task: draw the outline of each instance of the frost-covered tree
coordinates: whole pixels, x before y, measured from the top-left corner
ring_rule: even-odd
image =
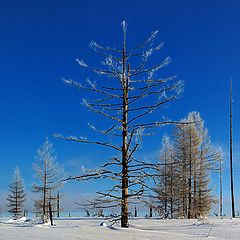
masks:
[[[156,185],[152,189],[155,194],[151,197],[154,199],[153,203],[155,210],[157,210],[162,217],[167,218],[171,218],[175,217],[177,196],[178,188],[178,183],[177,164],[175,161],[175,152],[173,143],[167,135],[163,135],[162,144],[160,155],[160,160],[158,164],[158,170],[156,175],[154,176]]]
[[[26,199],[26,194],[24,190],[24,186],[22,178],[20,174],[20,171],[18,167],[16,167],[13,177],[12,182],[9,186],[9,193],[7,197],[7,205],[9,213],[10,213],[14,216],[13,217],[17,219],[23,216],[24,208],[23,210],[24,203]]]
[[[63,169],[56,161],[56,156],[55,156],[52,143],[46,138],[44,144],[38,149],[37,154],[37,160],[33,166],[35,174],[35,178],[36,182],[33,185],[33,192],[38,193],[39,197],[34,203],[34,212],[41,215],[44,222],[49,218],[49,202],[52,206],[52,212],[57,212],[57,191],[61,188],[63,184],[61,180],[64,178],[64,173]]]
[[[172,142],[166,135],[163,138],[160,157],[160,161],[154,169],[151,175],[150,175],[154,182],[153,187],[149,187],[151,195],[151,202],[154,206],[155,210],[159,211],[160,215],[165,218],[169,217],[174,218],[192,218],[203,217],[208,214],[215,199],[211,193],[211,188],[209,187],[210,179],[210,173],[213,172],[219,171],[218,163],[222,157],[221,151],[214,148],[211,143],[209,138],[208,131],[204,126],[204,122],[201,118],[199,113],[195,112],[190,112],[188,117],[182,120],[182,124],[177,124],[174,131],[174,138]]]
[[[184,125],[177,125],[175,132],[175,157],[177,162],[179,162],[178,166],[179,180],[179,217],[192,218],[202,216],[206,216],[209,212],[214,199],[211,194],[211,190],[209,186],[210,180],[210,172],[216,168],[215,166],[221,155],[219,151],[214,149],[210,141],[208,134],[208,130],[204,127],[204,123],[200,116],[200,114],[192,111],[184,121],[192,122],[192,124]]]
[[[159,31],[154,31],[145,41],[132,48],[127,47],[127,24],[123,20],[122,25],[123,34],[122,41],[122,45],[118,50],[117,48],[105,47],[92,41],[89,46],[98,54],[103,57],[103,67],[91,67],[82,60],[78,59],[76,61],[80,66],[101,75],[99,81],[92,81],[88,79],[85,83],[79,83],[74,80],[64,78],[64,82],[90,94],[86,96],[91,96],[91,100],[83,99],[83,104],[90,110],[100,115],[105,119],[102,127],[104,130],[95,126],[91,123],[88,124],[96,133],[104,135],[98,140],[95,139],[91,140],[81,137],[57,135],[57,137],[70,141],[88,144],[93,144],[106,147],[116,152],[115,156],[95,171],[86,172],[79,176],[68,178],[78,180],[101,179],[108,179],[114,181],[112,188],[105,191],[98,191],[100,198],[93,203],[94,207],[105,208],[121,206],[121,227],[128,227],[128,206],[131,199],[137,198],[144,193],[143,185],[145,172],[152,165],[134,156],[141,143],[142,136],[151,134],[154,129],[166,124],[173,123],[169,120],[158,121],[159,115],[154,119],[154,113],[164,105],[174,100],[181,94],[184,82],[175,80],[175,76],[161,77],[157,76],[158,71],[168,66],[171,61],[170,57],[164,58],[155,64],[150,65],[148,61],[152,55],[162,49],[164,43],[156,44],[153,43]],[[103,76],[110,77],[104,80]]]

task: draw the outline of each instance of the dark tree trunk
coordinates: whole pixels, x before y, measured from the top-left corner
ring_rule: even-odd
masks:
[[[58,190],[57,197],[57,216],[59,219],[60,215],[60,197],[59,192]]]
[[[51,224],[52,227],[53,225],[53,219],[52,212],[51,203],[49,202],[48,206],[49,204],[49,213]]]
[[[16,195],[15,202],[15,216],[17,219],[18,211],[18,192],[17,187],[16,185],[15,192],[15,197]]]
[[[199,181],[198,192],[198,211],[197,213],[199,217],[202,213],[203,211],[202,207],[203,208],[202,192],[202,178],[200,177]],[[201,159],[200,168],[200,172],[199,174],[201,177],[203,170],[203,164]]]
[[[230,179],[231,193],[232,209],[232,218],[235,218],[235,209],[234,192],[234,188],[233,171],[233,159],[232,142],[232,82],[231,80],[230,89]]]
[[[220,217],[224,216],[223,215],[222,210],[223,210],[222,199],[222,193],[223,195],[222,190],[222,159],[220,159],[220,172],[219,170],[220,177],[219,182],[220,180],[220,194],[219,198],[220,198],[219,202],[220,206],[219,205],[220,209]]]
[[[44,176],[43,191],[43,207],[42,205],[43,209],[43,221],[46,221],[46,212],[47,202],[46,200],[47,196],[47,192],[46,194],[47,189],[46,187],[47,185],[46,180],[47,182],[46,169],[46,164],[44,161]]]
[[[135,217],[137,217],[137,210],[135,206]]]
[[[128,148],[127,143],[128,145],[128,138],[127,140],[128,134],[128,86],[128,75],[126,78],[126,40],[125,31],[124,33],[123,50],[123,54],[122,58],[123,62],[122,76],[123,92],[123,104],[122,135],[122,193],[121,214],[121,227],[128,228]],[[128,65],[128,72],[130,71],[130,67]]]
[[[165,156],[164,159],[165,157],[164,166],[164,217],[166,220],[167,216],[167,203],[168,205],[167,200],[167,165],[166,154],[165,152]]]
[[[197,180],[196,171],[194,171],[194,187],[193,202],[193,208],[194,218],[197,218]]]
[[[170,170],[171,174],[170,179],[170,189],[171,187],[170,196],[171,194],[170,199],[170,208],[171,220],[173,217],[173,165],[172,158],[171,156],[171,161]]]
[[[188,218],[189,220],[192,216],[191,214],[192,212],[192,208],[191,210],[192,204],[192,143],[191,136],[192,138],[191,134],[192,135],[190,132],[190,148],[189,150],[190,154],[189,159],[190,157],[189,168],[189,173],[188,188],[189,186],[188,193]],[[191,132],[191,129],[190,130]]]
[[[152,206],[150,206],[150,217],[152,217]]]

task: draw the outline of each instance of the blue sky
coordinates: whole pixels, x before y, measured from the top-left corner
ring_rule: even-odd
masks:
[[[233,78],[234,96],[234,153],[235,179],[239,178],[240,138],[238,132],[240,132],[240,95],[238,91],[240,84],[239,60],[240,52],[240,18],[239,11],[240,3],[234,0],[226,1],[192,1],[188,0],[148,1],[135,0],[89,1],[66,0],[58,1],[51,0],[35,1],[1,1],[0,2],[0,71],[1,75],[0,86],[0,109],[1,113],[0,126],[0,192],[5,192],[16,164],[20,167],[29,191],[32,180],[32,166],[36,153],[37,148],[43,143],[45,136],[51,137],[53,133],[61,133],[86,136],[93,135],[86,127],[89,120],[97,118],[94,114],[90,113],[81,106],[81,93],[63,84],[61,77],[72,78],[79,81],[84,81],[90,74],[80,68],[75,62],[76,57],[82,58],[93,64],[100,60],[88,47],[91,40],[111,46],[120,46],[121,40],[121,33],[120,22],[125,19],[128,23],[128,32],[129,44],[133,45],[142,41],[152,31],[158,29],[159,33],[158,40],[165,42],[165,48],[154,58],[170,56],[174,62],[167,68],[170,73],[177,74],[179,79],[185,80],[185,89],[182,97],[168,106],[164,115],[177,120],[183,118],[191,111],[199,111],[207,126],[213,143],[223,149],[225,153],[225,160],[228,161],[228,103],[229,79]],[[64,142],[51,138],[54,144],[58,159],[70,174],[77,174],[82,165],[90,168],[96,166],[106,157],[112,156],[106,150],[89,146]],[[146,156],[156,153],[159,149],[162,135],[167,129],[161,128],[156,136],[146,139],[143,144],[143,149]],[[96,189],[96,184],[89,183],[86,192],[86,183],[82,184],[72,182],[66,185],[64,191],[68,192],[78,189],[79,193],[93,193]],[[225,184],[224,192],[227,203],[229,194],[228,169],[227,163],[224,175]],[[104,124],[103,120],[98,118],[98,125]],[[239,198],[239,192],[236,185],[236,197]]]

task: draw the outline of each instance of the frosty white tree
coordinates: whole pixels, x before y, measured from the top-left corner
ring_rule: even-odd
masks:
[[[154,39],[156,38],[158,31],[153,32],[144,42],[131,49],[128,48],[126,39],[127,31],[126,21],[122,21],[122,27],[123,33],[122,46],[120,49],[102,46],[94,42],[90,42],[90,47],[98,54],[104,58],[103,63],[103,67],[91,67],[82,60],[78,59],[76,61],[82,67],[110,78],[100,82],[87,80],[86,84],[77,82],[73,80],[65,79],[65,83],[72,85],[95,96],[92,100],[83,99],[83,104],[92,111],[103,116],[105,119],[104,130],[98,128],[89,123],[89,126],[98,133],[105,135],[106,141],[89,140],[82,137],[67,137],[60,135],[56,136],[66,140],[88,144],[94,144],[103,146],[116,151],[118,153],[108,162],[95,171],[87,172],[80,176],[74,177],[69,177],[69,179],[82,180],[96,179],[101,178],[116,181],[111,189],[105,192],[97,192],[102,197],[94,202],[94,207],[112,207],[121,206],[121,227],[128,227],[128,211],[129,199],[143,195],[144,171],[152,165],[140,159],[135,159],[134,154],[138,149],[142,140],[142,136],[151,134],[153,129],[172,122],[168,120],[164,121],[156,121],[148,116],[164,105],[174,100],[182,93],[183,81],[175,81],[175,76],[163,78],[156,77],[157,71],[165,67],[171,62],[169,56],[153,66],[148,66],[148,60],[153,53],[158,51],[163,47],[163,43],[154,46]]]
[[[9,186],[9,193],[7,199],[8,202],[7,205],[8,208],[10,213],[14,215],[12,216],[17,219],[23,216],[24,209],[23,208],[24,203],[26,199],[26,194],[24,190],[24,186],[23,181],[21,177],[19,168],[17,166],[14,172],[12,183]]]
[[[154,174],[156,185],[152,188],[156,196],[153,201],[153,205],[159,212],[161,214],[163,213],[164,218],[169,218],[167,217],[174,218],[174,213],[176,209],[177,193],[179,188],[178,185],[178,180],[177,164],[175,161],[175,152],[173,144],[170,139],[166,134],[162,141],[162,146],[160,156],[160,161],[159,161],[157,174]]]
[[[39,199],[35,200],[34,206],[34,210],[37,214],[41,214],[43,221],[46,222],[49,216],[48,206],[50,201],[51,205],[57,204],[57,200],[55,196],[56,196],[57,191],[62,185],[61,179],[64,177],[64,173],[63,168],[59,166],[56,162],[56,155],[55,157],[52,142],[51,144],[47,137],[44,143],[41,148],[38,149],[37,154],[37,162],[32,166],[34,167],[36,183],[33,184],[33,191],[40,194]],[[57,211],[57,209],[53,207],[53,212]]]

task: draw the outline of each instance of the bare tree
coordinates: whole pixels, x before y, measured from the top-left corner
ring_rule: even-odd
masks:
[[[117,152],[116,156],[94,171],[86,172],[79,176],[75,177],[69,177],[68,180],[109,179],[115,181],[112,189],[98,192],[100,198],[93,202],[94,207],[107,208],[112,207],[121,206],[121,227],[128,227],[128,207],[130,199],[138,198],[144,191],[144,176],[147,169],[153,167],[142,159],[136,159],[135,154],[141,144],[142,136],[151,135],[154,129],[166,124],[175,123],[169,120],[154,121],[152,113],[159,109],[164,105],[174,100],[181,94],[183,86],[183,81],[175,81],[175,76],[160,78],[155,76],[158,70],[165,68],[171,61],[169,57],[165,58],[155,65],[151,66],[148,65],[148,60],[153,53],[158,51],[163,47],[163,43],[154,46],[154,39],[156,38],[158,31],[153,32],[144,42],[131,49],[127,48],[127,24],[123,20],[122,25],[123,34],[122,45],[120,49],[102,46],[92,41],[89,46],[98,54],[104,58],[103,63],[103,67],[91,67],[82,60],[78,59],[76,61],[82,67],[101,75],[109,77],[109,80],[99,82],[87,80],[86,84],[77,82],[73,80],[64,79],[64,82],[77,88],[84,91],[89,92],[91,96],[95,95],[94,99],[88,100],[84,98],[83,103],[87,108],[105,118],[104,131],[89,123],[89,126],[96,132],[105,136],[107,140],[89,140],[83,137],[67,137],[60,134],[55,136],[62,139],[75,142],[104,146]]]
[[[53,203],[57,203],[56,193],[63,184],[62,180],[64,177],[64,173],[63,168],[59,166],[56,162],[56,155],[55,157],[52,142],[51,144],[47,137],[44,143],[41,148],[38,149],[37,154],[37,162],[33,165],[35,173],[35,177],[36,181],[33,185],[33,192],[41,194],[40,195],[39,199],[35,200],[34,207],[34,211],[38,214],[40,214],[44,222],[46,222],[49,216],[49,202],[52,206],[56,206],[52,210],[52,212],[57,212],[57,204],[54,205]]]
[[[24,209],[23,208],[24,203],[26,199],[26,194],[24,190],[24,186],[23,181],[21,177],[19,168],[17,166],[14,172],[12,183],[9,186],[9,193],[7,199],[8,203],[7,206],[9,210],[10,213],[14,215],[12,216],[17,219],[23,216]]]
[[[235,218],[235,208],[234,191],[234,187],[233,170],[233,146],[232,148],[233,142],[232,133],[233,123],[232,119],[233,109],[232,105],[233,101],[232,90],[232,81],[231,79],[230,86],[230,130],[229,128],[230,132],[230,160],[229,158],[230,162],[230,179],[231,197],[232,214],[232,218]]]

